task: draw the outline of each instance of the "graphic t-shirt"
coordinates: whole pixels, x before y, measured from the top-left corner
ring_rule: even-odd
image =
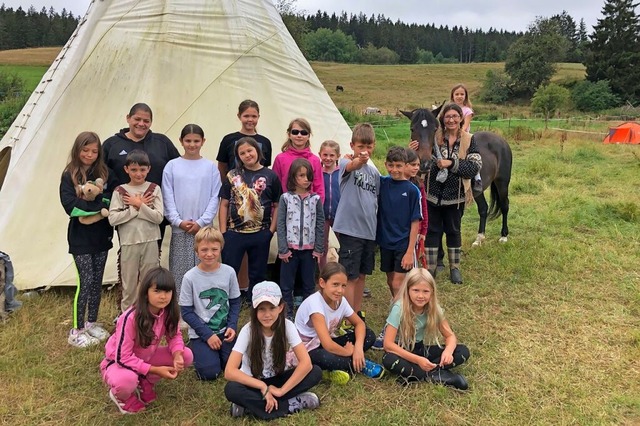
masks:
[[[231,170],[223,180],[220,192],[220,197],[229,201],[227,229],[233,231],[243,233],[252,233],[269,228],[271,221],[272,205],[277,204],[281,193],[281,188],[279,180],[275,173],[269,169],[264,167],[256,171],[245,170],[240,175],[236,169]]]
[[[219,268],[212,272],[204,272],[196,266],[185,273],[183,280],[180,294],[179,305],[184,306],[193,306],[195,312],[212,331],[217,334],[226,330],[229,311],[229,299],[240,297],[240,292],[236,274],[233,268],[222,263]],[[200,337],[190,326],[188,332],[190,340]]]
[[[350,161],[342,158],[338,163],[341,171],[340,192],[340,199],[335,216],[333,226],[334,232],[372,241],[376,239],[378,200],[378,193],[380,182],[380,175],[377,169],[372,164],[366,164],[359,169],[350,172],[346,172],[346,166]]]
[[[235,344],[233,350],[242,354],[242,358],[241,371],[252,377],[251,366],[251,358],[248,352],[251,335],[251,324],[247,323],[241,330],[238,336]],[[275,376],[275,371],[273,363],[273,356],[271,348],[272,340],[273,336],[264,336],[265,342],[263,349],[263,369],[261,378],[269,378]],[[290,349],[302,343],[295,326],[289,319],[285,320],[287,342]]]

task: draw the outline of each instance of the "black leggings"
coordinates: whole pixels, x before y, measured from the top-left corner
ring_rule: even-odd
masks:
[[[102,288],[102,283],[108,251],[104,251],[94,254],[73,255],[74,261],[77,269],[79,280],[73,303],[73,328],[80,329],[84,328],[85,318],[85,310],[88,306],[88,311],[87,322],[96,322],[100,305]]]
[[[263,398],[260,390],[232,381],[226,383],[224,391],[226,398],[231,402],[243,407],[251,414],[260,419],[269,420],[286,416],[289,412],[289,404],[288,399],[295,397],[300,394],[307,391],[321,381],[322,372],[319,367],[314,365],[311,371],[303,378],[301,382],[292,388],[288,393],[277,399],[278,403],[278,408],[269,413],[265,411],[266,402]],[[278,387],[282,387],[291,376],[295,370],[291,369],[286,371],[279,375],[269,378],[261,379],[265,384]]]
[[[322,370],[326,370],[330,371],[337,370],[349,371],[353,372],[352,361],[352,357],[348,356],[341,356],[331,353],[321,346],[308,352],[313,364],[319,366]],[[355,332],[349,332],[344,335],[331,339],[340,346],[344,346],[349,342],[355,344]],[[366,333],[363,345],[363,351],[367,351],[374,343],[376,339],[375,333],[370,329],[366,327]]]
[[[383,358],[383,364],[386,369],[393,373],[406,378],[410,377],[419,380],[426,380],[429,374],[418,365],[408,361],[397,355],[385,351]],[[417,342],[412,353],[426,358],[431,362],[435,364],[439,364],[444,347],[440,347],[436,345],[424,346],[423,342]],[[453,363],[445,366],[442,369],[449,369],[462,364],[469,358],[470,352],[466,346],[458,344],[453,353]]]

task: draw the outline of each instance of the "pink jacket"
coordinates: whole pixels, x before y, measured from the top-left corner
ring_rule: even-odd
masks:
[[[168,336],[164,325],[165,315],[165,309],[162,310],[154,322],[153,328],[155,339],[148,347],[143,348],[135,343],[136,335],[135,308],[131,307],[118,318],[115,331],[108,340],[105,347],[105,359],[115,362],[122,367],[129,369],[141,375],[147,375],[151,367],[148,362],[152,357],[156,351],[163,336],[165,336],[170,350],[172,354],[179,351],[184,351],[184,344],[181,333],[179,331],[173,336]]]
[[[291,165],[295,159],[302,158],[307,159],[310,163],[312,167],[314,176],[312,185],[311,192],[319,195],[322,203],[324,202],[325,195],[324,180],[322,172],[322,165],[319,157],[311,152],[310,148],[306,148],[302,150],[298,150],[291,148],[281,153],[276,156],[273,164],[272,169],[277,175],[282,185],[283,193],[288,192],[287,185],[288,174]]]

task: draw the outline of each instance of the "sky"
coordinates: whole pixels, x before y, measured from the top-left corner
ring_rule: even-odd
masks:
[[[581,19],[585,20],[588,34],[592,32],[592,28],[602,16],[601,12],[605,0],[510,0],[470,0],[466,1],[442,0],[295,0],[295,6],[298,11],[304,11],[309,14],[314,14],[319,10],[339,14],[343,11],[355,14],[362,12],[368,16],[382,14],[393,21],[399,20],[406,23],[429,24],[467,27],[472,30],[480,28],[486,31],[491,27],[511,31],[526,31],[527,27],[538,17],[549,17],[566,10],[578,25]],[[77,15],[83,15],[91,0],[0,0],[5,6],[15,8],[22,6],[25,10],[32,5],[37,9],[53,6],[56,11],[61,11],[63,7]]]

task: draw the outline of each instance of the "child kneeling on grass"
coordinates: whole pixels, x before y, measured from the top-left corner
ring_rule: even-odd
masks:
[[[351,378],[350,373],[361,372],[367,376],[376,379],[382,377],[384,370],[381,366],[365,358],[363,353],[372,346],[376,338],[374,333],[354,311],[344,296],[347,285],[347,275],[344,266],[335,262],[329,262],[321,269],[319,282],[320,290],[316,292],[303,301],[296,314],[296,327],[308,351],[313,363],[326,371],[325,377],[335,383],[344,384]],[[338,329],[344,318],[354,326],[342,336],[337,335]]]
[[[172,274],[166,269],[159,267],[150,270],[144,277],[139,287],[137,301],[118,318],[115,331],[106,343],[105,357],[100,366],[103,379],[110,389],[109,396],[122,414],[133,414],[139,412],[156,399],[154,386],[161,378],[174,379],[187,367],[193,363],[193,356],[191,350],[185,347],[181,334],[178,329],[179,311],[175,293],[175,283]],[[158,346],[164,336],[168,346]]]
[[[264,281],[254,286],[252,296],[251,321],[241,329],[225,369],[225,378],[229,381],[225,387],[225,395],[231,403],[231,417],[240,417],[247,413],[264,420],[274,419],[298,412],[303,409],[315,409],[321,404],[316,394],[307,391],[320,381],[322,373],[320,368],[313,365],[293,323],[285,318],[286,305],[279,287],[275,282]],[[291,369],[287,368],[287,351],[291,347],[297,359],[297,366]]]
[[[464,377],[449,370],[465,362],[470,356],[468,348],[457,343],[457,339],[444,316],[442,308],[438,304],[435,280],[426,268],[416,268],[407,273],[401,288],[388,316],[385,329],[383,365],[390,371],[399,375],[398,383],[403,385],[419,381],[428,381],[454,387],[460,390],[466,390],[468,385]],[[445,340],[444,348],[438,344],[437,334],[439,330]],[[435,341],[435,345],[425,346],[423,340]]]

